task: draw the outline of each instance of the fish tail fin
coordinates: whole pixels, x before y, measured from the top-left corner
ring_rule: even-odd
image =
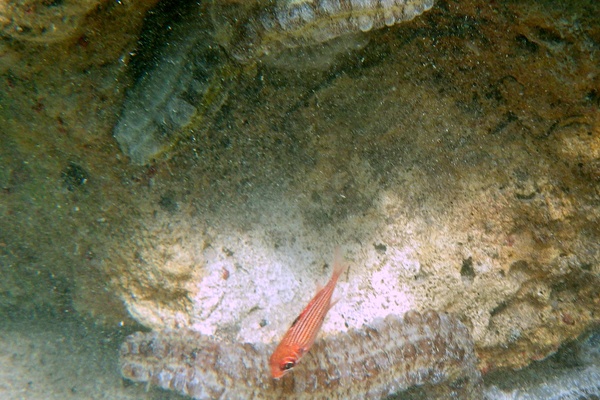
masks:
[[[340,247],[338,246],[337,245],[334,251],[334,256],[333,269],[332,280],[338,281],[337,280],[340,275],[346,271],[348,267],[348,264],[345,264],[341,251]]]
[[[331,300],[329,305],[327,309],[328,312],[335,304],[337,304],[341,299],[342,298],[337,298],[332,300]]]
[[[316,290],[315,294],[316,293],[317,294],[325,287],[321,284],[317,283]]]

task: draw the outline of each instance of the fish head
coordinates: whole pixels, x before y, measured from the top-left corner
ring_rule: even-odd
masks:
[[[277,379],[283,376],[293,368],[301,357],[301,352],[293,346],[280,345],[272,355],[270,359],[270,365],[271,373],[272,377]]]
[[[271,362],[271,371],[272,377],[278,379],[285,375],[288,372],[295,366],[297,361],[296,357],[292,356],[287,356],[282,359]]]

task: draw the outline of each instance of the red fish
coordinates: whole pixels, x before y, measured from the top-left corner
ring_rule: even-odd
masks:
[[[338,251],[335,252],[333,274],[326,286],[319,290],[300,315],[296,318],[270,358],[270,363],[271,373],[273,378],[280,378],[292,369],[302,357],[302,356],[308,352],[314,342],[326,315],[329,310],[335,303],[331,304],[331,298],[339,276],[345,271],[346,266],[341,263],[341,258]]]

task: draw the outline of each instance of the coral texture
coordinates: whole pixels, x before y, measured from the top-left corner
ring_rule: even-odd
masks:
[[[438,396],[464,399],[481,398],[480,374],[476,367],[476,358],[471,337],[466,327],[456,318],[447,314],[428,311],[423,314],[411,311],[402,318],[392,315],[359,329],[321,339],[290,374],[279,380],[271,380],[268,368],[268,355],[273,349],[273,345],[224,343],[211,337],[190,331],[172,331],[137,333],[128,337],[121,347],[121,369],[124,377],[137,382],[145,382],[188,395],[196,399],[366,399],[383,398],[416,385],[432,385]]]

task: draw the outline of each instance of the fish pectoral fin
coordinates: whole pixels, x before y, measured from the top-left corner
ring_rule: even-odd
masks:
[[[300,347],[298,350],[299,358],[300,358],[307,353],[310,347],[311,346],[307,346],[303,347]]]

